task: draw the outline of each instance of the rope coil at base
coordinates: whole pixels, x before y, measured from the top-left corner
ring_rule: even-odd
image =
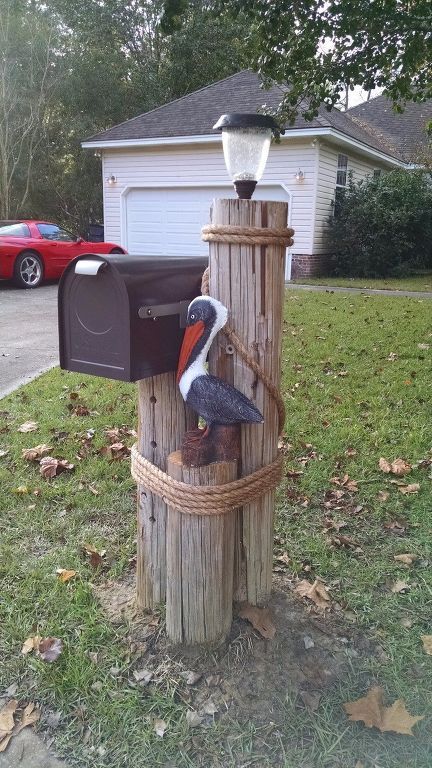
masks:
[[[172,478],[141,455],[136,444],[131,448],[131,475],[138,484],[144,486],[147,490],[161,497],[166,504],[180,512],[192,515],[203,515],[226,514],[258,498],[276,487],[282,478],[283,455],[279,454],[273,462],[247,476],[222,485],[208,486],[194,486]]]

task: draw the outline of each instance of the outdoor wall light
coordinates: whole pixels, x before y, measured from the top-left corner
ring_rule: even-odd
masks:
[[[257,183],[262,177],[268,156],[272,135],[279,132],[279,127],[273,118],[267,115],[243,113],[229,113],[221,116],[213,128],[222,131],[223,152],[228,173],[231,177],[239,199],[251,199]]]
[[[295,177],[295,179],[298,183],[302,183],[304,181],[305,175],[304,173],[300,168],[296,173],[294,177]]]
[[[117,180],[116,176],[112,174],[107,178],[107,182],[110,186],[114,185],[117,181]]]

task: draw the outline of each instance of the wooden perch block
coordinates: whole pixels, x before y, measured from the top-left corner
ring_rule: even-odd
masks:
[[[215,643],[223,640],[230,631],[232,618],[234,539],[235,513],[207,516],[183,514],[168,506],[167,539],[167,598],[166,611],[167,635],[172,642],[190,645],[201,643]],[[237,479],[237,462],[219,462],[200,467],[188,467],[183,464],[180,450],[168,456],[168,475],[191,485],[221,485]]]
[[[186,433],[183,440],[181,450],[182,461],[186,466],[195,467],[207,465],[213,462],[236,461],[240,459],[241,446],[240,437],[240,424],[226,425],[214,424],[208,429],[198,429]]]

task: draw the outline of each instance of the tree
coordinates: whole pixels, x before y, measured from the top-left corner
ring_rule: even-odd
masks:
[[[419,269],[430,269],[432,265],[432,188],[427,174],[424,170],[410,171],[399,169],[374,178],[370,176],[356,184],[351,180],[338,205],[337,215],[330,218],[328,226],[328,249],[331,254],[330,265],[333,274],[354,277],[387,277],[404,275]]]
[[[44,130],[43,125],[51,89],[53,84],[54,56],[53,30],[44,14],[32,12],[28,5],[17,0],[0,0],[0,218],[6,219],[18,215],[25,205],[31,190],[33,162],[38,147],[42,141]]]
[[[299,112],[309,121],[315,116],[323,103],[330,109],[340,101],[345,89],[360,86],[367,91],[379,87],[392,99],[397,109],[402,109],[405,101],[432,98],[432,4],[428,0],[295,0],[210,0],[206,4],[216,14],[227,14],[236,19],[241,13],[248,21],[250,32],[255,38],[256,48],[252,49],[251,66],[259,72],[267,84],[272,81],[289,86],[281,103],[280,117],[292,123]],[[180,26],[190,4],[187,0],[165,0],[162,25],[166,32]]]

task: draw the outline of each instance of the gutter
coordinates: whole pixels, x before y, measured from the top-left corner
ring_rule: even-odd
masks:
[[[134,139],[85,141],[80,145],[86,149],[100,149],[100,150],[137,148],[142,147],[154,147],[177,146],[197,144],[212,144],[221,142],[221,135],[211,134],[207,135],[197,135]],[[351,137],[342,132],[330,127],[317,128],[288,129],[281,138],[282,142],[295,138],[325,137],[338,143],[356,150],[361,153],[398,167],[407,168],[407,163]]]

